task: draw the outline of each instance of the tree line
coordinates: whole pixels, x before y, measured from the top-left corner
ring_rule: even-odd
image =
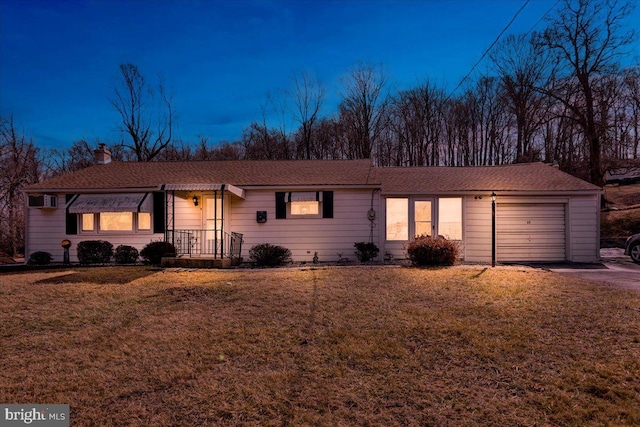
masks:
[[[545,28],[539,32],[507,36],[489,50],[486,70],[463,83],[452,93],[427,78],[413,88],[393,91],[383,65],[358,63],[341,81],[340,100],[335,114],[322,116],[328,89],[308,72],[292,78],[291,89],[269,99],[263,106],[262,118],[251,123],[238,141],[226,141],[216,144],[201,136],[195,141],[179,140],[174,134],[174,102],[161,81],[152,86],[134,64],[120,64],[120,81],[114,88],[111,104],[121,119],[120,126],[126,138],[117,143],[108,143],[114,158],[121,161],[303,159],[352,159],[369,158],[377,166],[475,166],[537,161],[557,163],[562,170],[601,186],[606,168],[639,160],[640,151],[640,66],[636,52],[631,51],[635,34],[626,21],[634,5],[633,1],[563,0],[560,7],[545,18]],[[1,118],[0,161],[2,168],[2,193],[0,197],[0,249],[10,253],[17,253],[24,231],[22,186],[43,179],[83,168],[93,164],[93,151],[98,145],[81,139],[74,142],[70,148],[42,152],[16,130],[12,117]]]

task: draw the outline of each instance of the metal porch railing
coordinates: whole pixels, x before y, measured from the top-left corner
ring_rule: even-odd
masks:
[[[175,247],[176,256],[226,258],[240,258],[242,247],[242,234],[233,232],[229,233],[213,229],[181,229],[179,230],[168,230],[166,234],[166,241]]]

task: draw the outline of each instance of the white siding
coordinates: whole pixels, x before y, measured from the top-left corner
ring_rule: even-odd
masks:
[[[129,233],[104,233],[78,234],[70,235],[66,234],[66,221],[65,194],[58,194],[58,208],[54,210],[31,208],[27,208],[27,232],[25,240],[27,260],[30,254],[40,250],[51,253],[54,262],[63,262],[64,249],[60,246],[61,240],[68,239],[73,243],[70,249],[70,262],[77,262],[77,246],[79,242],[89,240],[105,240],[110,242],[114,248],[120,245],[130,245],[140,250],[148,243],[164,239],[164,233],[156,234],[149,232]]]
[[[194,206],[192,199],[192,195],[186,199],[175,196],[175,206],[170,205],[172,196],[170,192],[167,196],[169,200],[168,207],[170,211],[168,215],[175,214],[174,227],[176,229],[200,229],[203,227],[202,220],[202,210],[203,206],[201,193],[198,193],[198,198],[200,201],[199,206]]]
[[[283,246],[291,250],[294,262],[311,261],[316,251],[320,262],[332,262],[338,260],[338,252],[345,258],[355,259],[354,242],[369,241],[371,229],[367,217],[367,213],[371,206],[372,190],[347,190],[324,188],[333,191],[334,199],[333,218],[297,218],[275,219],[275,190],[251,190],[246,192],[246,199],[233,198],[231,212],[225,228],[230,232],[238,232],[243,234],[242,256],[248,261],[250,248],[261,243],[267,243]],[[256,223],[256,211],[267,211],[267,222],[262,224]],[[374,230],[374,242],[378,243],[379,225]],[[375,192],[374,208],[377,208],[378,196]],[[379,259],[384,255],[380,252]]]
[[[597,195],[560,197],[499,197],[498,204],[510,203],[561,204],[565,207],[565,260],[575,262],[594,262],[598,261],[599,239],[599,211]],[[477,200],[474,196],[467,196],[464,226],[465,230],[465,260],[471,262],[491,263],[491,199],[487,196]]]
[[[599,259],[599,249],[600,245],[599,238],[600,213],[599,204],[599,198],[596,194],[590,196],[574,197],[570,199],[568,209],[568,219],[567,223],[568,231],[568,257],[570,261],[577,262],[597,262]]]
[[[491,208],[491,200],[489,196],[483,196],[481,199],[474,196],[466,196],[465,201],[465,207],[463,224],[465,244],[465,261],[471,262],[490,263],[492,258],[491,243],[492,245],[491,230],[492,213]]]
[[[171,207],[171,200],[172,196],[170,191],[168,195],[169,201],[168,207],[170,216],[175,209],[175,220],[174,227],[176,230],[193,229],[202,229],[205,227],[204,214],[205,205],[204,200],[206,196],[214,197],[214,192],[201,192],[189,193],[187,198],[175,197],[175,207]],[[224,230],[228,232],[234,230],[229,230],[229,226],[228,221],[232,215],[230,214],[232,200],[236,197],[229,197],[228,192],[225,192],[224,203]],[[198,206],[194,206],[192,199],[194,193],[197,197],[199,202]],[[219,197],[217,203],[221,203]],[[220,196],[220,192],[218,192],[218,197]]]
[[[355,259],[354,242],[370,240],[371,225],[366,216],[371,206],[372,190],[340,189],[325,188],[334,191],[334,218],[292,218],[275,220],[275,190],[252,190],[246,192],[246,200],[227,195],[225,199],[225,232],[242,232],[244,240],[242,255],[247,261],[249,249],[258,243],[269,243],[285,246],[291,250],[295,261],[311,261],[316,251],[320,261],[337,261],[339,252],[346,258]],[[54,210],[27,208],[26,256],[37,251],[51,252],[55,263],[63,260],[63,249],[59,243],[65,238],[72,242],[70,253],[72,262],[77,262],[76,249],[79,242],[85,240],[108,240],[115,247],[122,244],[131,245],[140,250],[149,242],[163,239],[165,235],[146,232],[117,234],[87,234],[67,235],[65,229],[65,194],[58,194],[59,208]],[[597,195],[564,197],[499,197],[499,203],[563,203],[566,208],[566,260],[576,262],[596,262],[599,258],[599,208]],[[491,201],[489,197],[466,196],[463,200],[463,233],[465,262],[491,263]],[[385,242],[385,229],[384,198],[379,197],[379,192],[374,192],[373,202],[377,215],[374,222],[373,239],[380,249],[379,260],[388,252],[396,258],[404,258],[403,247],[406,242]],[[192,200],[176,198],[175,210],[176,216],[175,229],[202,228],[202,205],[194,208]],[[267,222],[263,224],[256,223],[256,211],[267,211]]]

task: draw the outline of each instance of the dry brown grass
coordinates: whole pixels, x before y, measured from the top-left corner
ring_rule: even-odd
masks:
[[[640,295],[569,277],[527,268],[503,267],[492,269],[465,267],[426,270],[388,267],[346,268],[153,272],[143,269],[87,269],[73,273],[28,273],[0,276],[0,334],[1,340],[0,403],[70,403],[73,425],[348,426],[432,426],[475,425],[524,426],[640,425]],[[105,278],[128,277],[128,281]]]
[[[609,185],[604,188],[606,198],[608,202],[618,207],[623,207],[635,205],[640,205],[640,184],[632,184],[628,185]]]
[[[636,233],[640,233],[640,184],[633,184],[631,185],[614,185],[605,187],[605,198],[614,210],[607,211],[603,211],[601,215],[601,236],[605,238],[621,238],[619,245],[624,245],[624,238]]]

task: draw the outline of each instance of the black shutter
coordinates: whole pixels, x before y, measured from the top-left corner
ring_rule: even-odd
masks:
[[[69,211],[67,207],[66,214],[66,235],[74,235],[78,234],[78,218],[77,214],[71,213]],[[65,206],[76,196],[74,194],[65,194]]]
[[[278,219],[285,219],[286,217],[286,211],[285,192],[276,192],[275,195],[276,213],[275,218]]]
[[[153,192],[153,233],[164,233],[166,228],[165,222],[166,212],[165,194],[161,192]]]
[[[322,206],[323,214],[323,218],[333,218],[333,205],[334,207],[333,198],[333,191],[323,191],[323,197]]]

